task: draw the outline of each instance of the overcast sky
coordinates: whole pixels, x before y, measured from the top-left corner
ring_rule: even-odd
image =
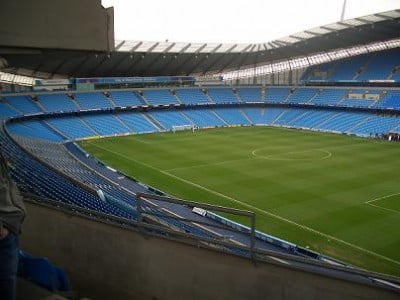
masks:
[[[114,13],[115,35],[116,39],[154,41],[195,42],[255,43],[268,41],[311,28],[328,24],[340,20],[343,3],[343,0],[202,0],[198,1],[182,0],[101,0],[104,7],[114,6]],[[347,0],[345,19],[396,9],[400,9],[400,0]]]

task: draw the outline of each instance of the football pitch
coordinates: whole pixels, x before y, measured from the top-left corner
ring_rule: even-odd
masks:
[[[201,130],[193,132],[163,133],[139,135],[82,141],[81,146],[100,160],[145,183],[176,197],[253,211],[257,213],[257,229],[267,233],[369,270],[400,276],[400,144],[333,134],[266,127],[238,127]]]

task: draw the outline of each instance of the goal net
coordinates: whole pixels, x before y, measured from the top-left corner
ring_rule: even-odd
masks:
[[[172,130],[174,134],[177,130],[178,131],[190,130],[194,132],[195,128],[195,126],[191,124],[187,124],[189,125],[180,125],[172,126]]]

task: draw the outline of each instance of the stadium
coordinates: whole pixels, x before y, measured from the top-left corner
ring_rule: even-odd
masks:
[[[115,40],[113,8],[103,8],[101,1],[87,1],[83,7],[79,1],[41,1],[34,3],[7,0],[0,5],[0,87],[1,149],[26,204],[28,213],[21,237],[21,248],[38,257],[46,257],[46,270],[33,268],[40,259],[26,256],[19,276],[43,289],[69,299],[270,299],[398,299],[400,295],[400,192],[399,188],[400,114],[400,10],[392,10],[326,24],[264,43],[197,43]],[[42,16],[47,22],[30,23],[27,12]],[[48,266],[48,259],[64,271]],[[21,11],[21,16],[11,16],[10,11]]]

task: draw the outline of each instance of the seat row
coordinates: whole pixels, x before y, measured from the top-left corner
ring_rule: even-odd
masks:
[[[110,109],[116,107],[180,104],[192,105],[253,102],[286,103],[343,106],[396,109],[400,109],[400,90],[393,89],[379,90],[332,88],[303,88],[269,87],[264,90],[258,87],[242,87],[237,89],[226,88],[209,88],[206,92],[199,88],[179,89],[173,91],[165,89],[145,90],[140,94],[136,91],[113,91],[102,93],[98,92],[84,93],[76,93],[72,95],[62,94],[53,94],[39,95],[34,99],[29,96],[16,96],[4,97],[0,102],[0,118],[6,118],[14,116],[47,112],[61,112],[100,109]]]
[[[108,136],[137,133],[147,133],[172,130],[174,126],[190,125],[201,128],[240,125],[261,125],[288,126],[318,130],[350,133],[360,135],[379,135],[398,130],[400,123],[400,118],[395,115],[379,115],[375,113],[347,111],[333,111],[314,108],[294,108],[276,107],[254,108],[244,107],[242,108],[217,108],[213,109],[205,108],[177,109],[143,112],[129,112],[91,115],[85,116],[51,117],[41,120],[29,120],[21,122],[13,122],[7,125],[8,131],[14,135],[59,142],[96,136]]]

